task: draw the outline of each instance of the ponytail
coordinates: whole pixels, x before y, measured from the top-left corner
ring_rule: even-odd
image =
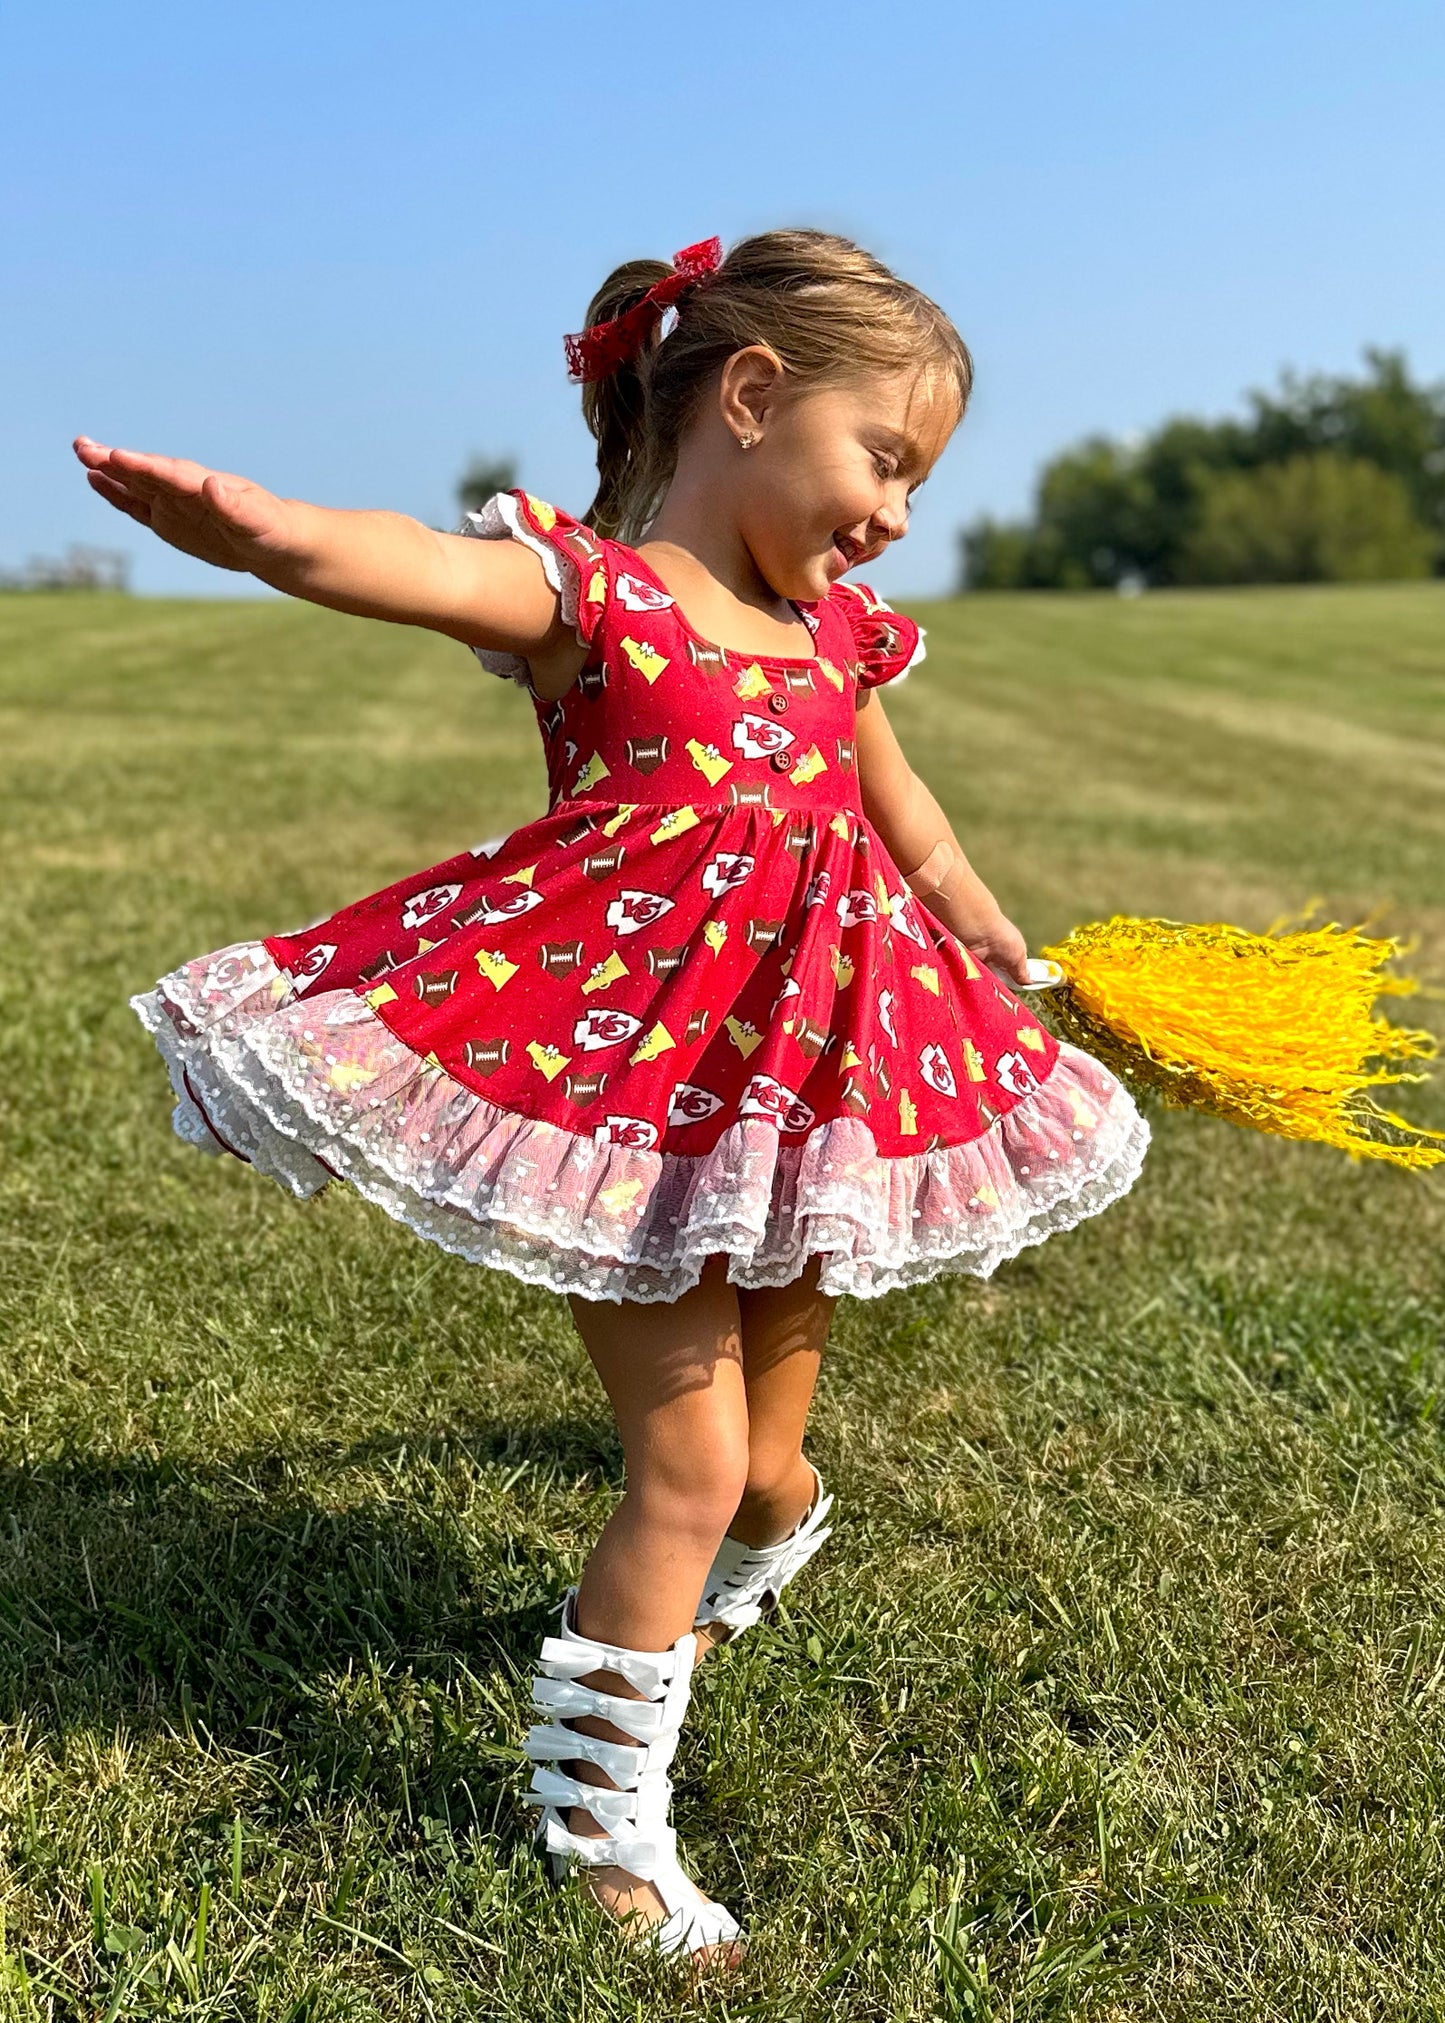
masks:
[[[648,460],[647,405],[644,375],[651,346],[624,362],[604,377],[584,384],[581,395],[584,420],[597,445],[598,489],[583,522],[605,538],[618,538],[629,520],[628,505]],[[672,271],[667,261],[635,259],[614,269],[589,303],[585,322],[588,327],[618,317],[638,304],[651,286]]]

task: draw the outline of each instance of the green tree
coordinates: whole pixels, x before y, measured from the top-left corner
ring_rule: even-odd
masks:
[[[1421,386],[1411,381],[1404,353],[1372,347],[1365,351],[1367,374],[1361,379],[1285,373],[1279,397],[1253,393],[1255,461],[1276,463],[1298,454],[1325,449],[1345,457],[1362,458],[1399,477],[1418,519],[1445,543],[1445,385]]]
[[[1212,423],[1177,417],[1166,422],[1147,439],[1138,454],[1139,478],[1151,501],[1145,520],[1148,538],[1141,542],[1136,571],[1151,583],[1165,585],[1179,580],[1179,557],[1199,520],[1203,491],[1212,473],[1250,467],[1252,460],[1248,425],[1232,421]]]
[[[1055,456],[1040,475],[1032,519],[1013,523],[979,520],[960,535],[964,588],[1087,587],[1134,577],[1155,585],[1218,579],[1231,554],[1248,573],[1238,580],[1301,580],[1340,570],[1351,576],[1420,572],[1421,530],[1429,569],[1445,574],[1445,385],[1430,387],[1412,381],[1403,353],[1371,348],[1360,378],[1283,374],[1279,393],[1251,393],[1249,417],[1215,421],[1172,417],[1135,445],[1095,435]],[[1313,468],[1319,457],[1370,468],[1394,483],[1372,490],[1368,478]],[[1302,460],[1311,467],[1276,485],[1225,484]],[[1260,516],[1271,504],[1290,518],[1267,540]],[[1372,534],[1361,518],[1369,501],[1384,516]]]
[[[965,529],[961,536],[961,568],[963,587],[1008,590],[1058,587],[1060,570],[1059,559],[1049,539],[1027,523],[997,521],[985,516]]]
[[[469,461],[456,486],[456,496],[462,512],[478,511],[485,502],[496,493],[514,488],[517,482],[517,468],[514,458],[474,456]]]
[[[1322,451],[1247,470],[1210,472],[1203,481],[1200,516],[1179,557],[1179,580],[1206,583],[1334,581],[1419,577],[1429,575],[1434,545],[1429,531],[1419,523],[1402,479],[1373,462]]]
[[[1125,573],[1147,571],[1158,538],[1153,523],[1154,499],[1136,450],[1095,436],[1054,460],[1045,470],[1039,485],[1036,517],[1046,552],[1060,556],[1060,587],[1112,586]]]

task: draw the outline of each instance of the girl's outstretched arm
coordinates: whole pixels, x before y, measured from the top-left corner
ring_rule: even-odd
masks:
[[[877,699],[864,690],[857,715],[856,746],[860,792],[865,812],[916,897],[980,961],[1023,983],[1028,981],[1026,940],[972,868],[935,797],[910,766]]]
[[[180,550],[221,568],[248,573],[278,590],[348,613],[429,627],[467,644],[544,657],[572,640],[538,558],[518,542],[481,541],[436,532],[415,519],[391,512],[329,509],[278,496],[243,478],[184,460],[107,447],[81,435],[73,445],[92,486],[107,502]]]

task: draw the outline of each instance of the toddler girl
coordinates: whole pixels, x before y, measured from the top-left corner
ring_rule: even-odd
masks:
[[[96,491],[177,548],[325,606],[442,631],[529,695],[546,751],[548,813],[348,905],[305,930],[242,941],[185,962],[132,1002],[168,1061],[182,1137],[242,1157],[304,1198],[338,1177],[440,1247],[564,1294],[621,1429],[627,1485],[540,1655],[528,1752],[542,1848],[558,1874],[577,1863],[596,1901],[674,1953],[737,1958],[740,1928],[678,1865],[667,1776],[700,1655],[754,1623],[827,1536],[831,1501],[801,1447],[814,1381],[838,1296],[872,1297],[949,1272],[989,1276],[1002,1260],[1108,1205],[1133,1183],[1149,1134],[1130,1097],[1098,1061],[1050,1035],[1011,988],[1029,983],[1024,939],[970,865],[938,803],[909,766],[873,693],[923,662],[921,629],[847,575],[906,534],[910,503],[964,414],[973,374],[965,345],[940,307],[843,237],[790,229],[622,266],[606,281],[566,351],[598,449],[599,490],[582,520],[522,490],[498,493],[453,536],[387,512],[327,511],[194,464],[76,442]]]

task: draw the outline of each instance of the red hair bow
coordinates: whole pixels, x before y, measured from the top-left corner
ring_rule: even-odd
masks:
[[[701,278],[718,267],[722,258],[721,240],[716,236],[678,251],[673,257],[672,272],[655,282],[637,304],[621,315],[564,338],[569,378],[581,382],[599,380],[639,353],[664,311]]]

